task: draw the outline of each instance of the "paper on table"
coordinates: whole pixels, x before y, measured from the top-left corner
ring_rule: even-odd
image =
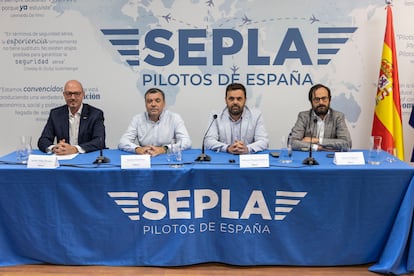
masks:
[[[64,155],[57,155],[57,159],[60,160],[70,160],[76,157],[79,153],[74,153],[76,154]]]

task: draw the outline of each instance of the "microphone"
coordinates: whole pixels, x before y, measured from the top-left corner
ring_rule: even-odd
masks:
[[[314,127],[312,130],[311,128],[311,133],[309,149],[309,156],[304,160],[303,160],[302,164],[311,165],[319,165],[319,164],[312,156],[312,145],[313,131],[315,127],[317,124],[317,118],[315,118],[313,119]]]
[[[197,161],[211,161],[211,157],[205,154],[205,146],[204,144],[206,136],[212,125],[215,120],[217,119],[218,115],[216,114],[213,115],[213,120],[211,122],[204,135],[202,145],[202,151],[200,155],[194,160]]]
[[[108,163],[110,162],[110,159],[104,156],[103,155],[103,144],[102,137],[100,137],[100,154],[93,163],[93,164],[97,164]]]

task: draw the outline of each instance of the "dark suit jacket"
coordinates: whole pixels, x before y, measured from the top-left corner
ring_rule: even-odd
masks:
[[[87,152],[95,151],[105,147],[105,129],[103,112],[99,109],[87,104],[83,104],[80,120],[78,140],[78,145]],[[38,147],[41,151],[46,152],[48,147],[54,143],[56,137],[57,142],[64,138],[67,143],[69,143],[69,129],[68,106],[64,105],[59,107],[52,109],[46,124],[38,141]]]

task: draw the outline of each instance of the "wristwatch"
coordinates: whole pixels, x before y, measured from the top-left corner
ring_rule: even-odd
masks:
[[[163,148],[165,151],[166,154],[168,151],[168,146],[166,145],[164,145]]]

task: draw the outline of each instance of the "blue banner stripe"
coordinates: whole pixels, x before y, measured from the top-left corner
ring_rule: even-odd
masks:
[[[114,40],[108,40],[110,41],[112,45],[137,45],[139,44],[139,40],[135,39],[118,39]]]
[[[139,55],[139,50],[118,50],[119,53],[123,56],[138,55]]]
[[[318,65],[327,65],[330,61],[332,59],[318,59]]]
[[[358,29],[355,27],[340,27],[328,28],[320,27],[322,28],[318,28],[318,32],[321,33],[353,33]]]
[[[131,66],[138,66],[139,64],[139,60],[127,60],[126,62]]]
[[[319,38],[318,41],[319,44],[345,44],[347,42],[348,38]]]
[[[326,49],[318,49],[318,54],[335,54],[340,50],[337,48],[328,49],[330,48],[324,48]]]
[[[105,35],[137,35],[139,34],[139,30],[137,29],[101,29],[102,33]]]

